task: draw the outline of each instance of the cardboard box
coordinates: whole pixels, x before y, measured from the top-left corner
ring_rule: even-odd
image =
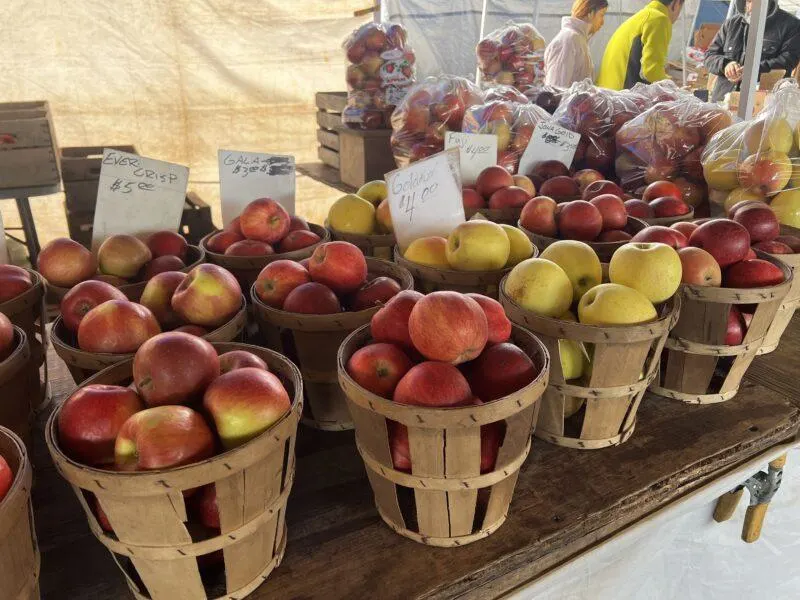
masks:
[[[707,50],[721,26],[721,24],[715,23],[704,23],[699,26],[699,28],[695,31],[693,39],[693,46],[704,51]]]

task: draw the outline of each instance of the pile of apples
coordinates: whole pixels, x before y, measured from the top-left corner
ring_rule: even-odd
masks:
[[[477,178],[474,186],[463,186],[462,191],[462,197],[464,208],[473,210],[514,208],[521,209],[536,193],[535,185],[531,179],[523,175],[513,175],[502,166],[496,165],[484,169]]]
[[[321,238],[309,228],[307,222],[300,217],[292,216],[277,202],[269,198],[260,198],[249,203],[238,217],[234,218],[224,229],[211,236],[205,243],[206,249],[212,252],[232,256],[248,256],[261,257],[298,250],[311,246],[319,242]]]
[[[93,280],[84,281],[72,287],[62,299],[60,307],[63,324],[68,331],[75,335],[78,348],[87,352],[121,354],[134,352],[148,340],[165,330],[174,329],[201,337],[230,320],[242,307],[241,289],[235,277],[225,269],[213,264],[200,264],[188,273],[169,271],[157,274],[148,281],[138,303],[129,301],[120,290],[105,282]]]
[[[533,255],[534,247],[526,235],[519,229],[507,224],[500,224],[480,219],[474,219],[460,224],[453,229],[447,238],[436,236],[429,236],[416,239],[406,249],[402,256],[408,261],[437,269],[463,271],[495,271],[511,267]]]
[[[476,54],[483,81],[512,86],[524,91],[529,87],[544,81],[544,53],[546,41],[531,23],[516,24],[512,23],[492,32],[476,45]]]
[[[683,192],[674,182],[663,180],[649,184],[644,190],[641,199],[630,199],[625,201],[625,208],[629,216],[645,219],[680,217],[691,213],[692,209],[683,199]]]
[[[29,272],[22,268],[14,265],[4,264],[0,264],[0,304],[6,302],[15,298],[33,287],[33,282]]]
[[[86,280],[103,281],[117,287],[131,283],[150,280],[156,274],[169,271],[179,271],[186,268],[187,242],[181,235],[172,231],[158,231],[149,236],[145,242],[132,235],[121,234],[108,236],[99,247],[96,258],[87,248],[68,238],[57,238],[48,243],[41,251],[38,258],[38,272],[52,285],[68,289]]]
[[[335,314],[344,311],[360,311],[384,304],[401,291],[401,285],[392,278],[383,276],[369,278],[367,263],[361,250],[350,242],[335,241],[324,243],[317,247],[311,257],[299,262],[283,259],[271,262],[260,272],[253,288],[257,297],[268,306],[289,312],[307,314]]]
[[[291,400],[282,382],[259,357],[245,350],[235,350],[218,355],[213,346],[202,338],[179,332],[167,332],[152,337],[139,348],[133,359],[132,385],[89,385],[79,388],[65,401],[57,417],[58,445],[68,457],[91,468],[127,472],[168,469],[198,462],[240,446],[260,435],[291,410]],[[191,519],[215,530],[220,529],[214,483],[200,488],[184,492]],[[95,501],[94,506],[99,521],[106,531],[113,532],[112,525]]]
[[[327,221],[327,225],[336,232],[361,235],[390,234],[394,232],[388,200],[388,193],[386,183],[381,180],[366,182],[355,194],[348,194],[335,201],[329,210]]]
[[[460,132],[465,113],[468,108],[483,101],[483,94],[477,86],[465,78],[455,76],[443,75],[439,77],[429,77],[411,88],[403,100],[397,107],[391,117],[392,130],[391,145],[396,163],[400,168],[444,150],[444,138],[447,131]]]
[[[451,291],[434,292],[425,296],[415,291],[402,291],[372,317],[370,326],[372,342],[353,353],[346,365],[347,372],[357,384],[374,394],[400,404],[434,408],[469,406],[494,401],[517,391],[534,381],[543,367],[534,363],[526,353],[509,341],[512,327],[501,306],[497,301],[478,294],[463,294]],[[414,458],[410,452],[407,427],[389,420],[389,440],[394,469],[410,473]],[[481,426],[481,473],[492,471],[505,433],[503,421]]]
[[[0,504],[8,493],[14,480],[14,475],[6,459],[0,454]]]

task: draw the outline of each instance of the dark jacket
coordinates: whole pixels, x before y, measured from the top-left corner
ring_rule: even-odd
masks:
[[[744,16],[744,0],[736,0],[736,13],[724,22],[706,52],[705,65],[708,71],[718,76],[711,97],[711,101],[720,101],[727,92],[739,90],[739,84],[730,82],[724,75],[724,69],[729,62],[737,62],[744,66],[747,37],[750,26]],[[789,77],[800,59],[800,21],[785,11],[778,8],[776,0],[770,0],[765,28],[762,51],[759,67],[759,73],[764,73],[776,69],[784,69]]]

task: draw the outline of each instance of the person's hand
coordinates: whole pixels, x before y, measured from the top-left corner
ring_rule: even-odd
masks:
[[[725,66],[724,73],[725,77],[731,82],[736,83],[740,81],[742,75],[743,67],[736,62],[732,61]]]

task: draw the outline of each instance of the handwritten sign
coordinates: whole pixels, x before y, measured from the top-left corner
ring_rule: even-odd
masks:
[[[295,209],[295,160],[293,156],[286,156],[226,150],[219,150],[218,157],[220,180],[220,190],[223,222],[226,224],[239,215],[245,206],[255,199],[268,197],[278,202],[293,216]]]
[[[570,167],[580,140],[580,134],[570,131],[551,122],[540,122],[534,130],[531,140],[521,158],[518,173],[528,175],[536,164],[548,160],[557,160]]]
[[[458,148],[460,152],[460,167],[462,184],[471,185],[475,183],[479,174],[486,168],[497,164],[497,136],[490,134],[475,134],[455,132],[447,132],[445,138],[445,149]]]
[[[3,221],[1,212],[0,215],[0,264],[6,264],[9,262],[9,258],[6,245],[6,240]]]
[[[180,224],[186,193],[189,171],[187,167],[116,150],[105,148],[103,152],[92,238],[92,245],[94,249],[108,236],[116,234],[128,234],[144,236],[159,230],[177,231]]]
[[[465,221],[461,189],[459,166],[459,149],[450,149],[401,169],[386,174],[389,205],[394,231],[400,248],[403,252],[411,242],[421,237],[432,236],[447,236],[456,226]]]

